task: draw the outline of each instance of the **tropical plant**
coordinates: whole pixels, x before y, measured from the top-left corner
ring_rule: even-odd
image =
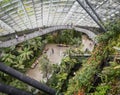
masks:
[[[110,85],[106,84],[107,83],[103,83],[101,84],[97,87],[95,92],[91,94],[94,95],[106,95],[108,92],[110,88]]]
[[[14,61],[15,57],[16,56],[9,53],[7,54],[3,54],[2,59],[3,63],[4,61],[9,67]]]
[[[92,87],[92,84],[93,76],[97,73],[99,72],[96,72],[100,70],[99,66],[100,67],[99,65],[101,64],[102,60],[104,60],[108,55],[110,51],[110,49],[108,47],[109,44],[111,44],[110,42],[114,40],[117,40],[117,36],[118,38],[119,36],[120,35],[118,30],[116,29],[112,30],[114,31],[109,31],[109,32],[102,34],[104,35],[99,36],[99,43],[94,50],[91,56],[78,72],[77,72],[75,77],[73,77],[75,78],[70,80],[68,85],[69,85],[66,93],[65,94],[65,95],[69,95],[74,94],[74,91],[84,91],[84,93],[87,92],[85,93],[89,92]],[[71,91],[71,88],[74,84],[75,90],[73,87]],[[111,74],[114,75],[111,71]],[[74,83],[72,82],[73,80],[74,82]],[[118,76],[118,71],[117,74]],[[118,26],[117,28],[119,28]],[[114,70],[113,71],[114,73]]]
[[[54,72],[51,78],[49,79],[48,84],[52,87],[58,90],[59,91],[64,90],[66,90],[62,88],[66,88],[67,84],[67,80],[68,76],[71,71],[71,69],[76,65],[74,64],[78,64],[77,63],[75,59],[71,59],[69,56],[65,56],[67,57],[63,58],[61,63],[59,67],[58,65],[56,68],[58,70],[54,70]]]
[[[17,51],[20,53],[19,57],[20,56],[22,60],[29,60],[32,55],[33,57],[33,51],[32,51],[28,48],[25,47],[23,50]]]
[[[16,79],[14,79],[10,82],[9,86],[10,85],[23,90],[26,89],[26,91],[28,91],[27,86],[28,85]]]
[[[24,61],[25,60],[21,59],[21,56],[17,56],[14,61],[13,63],[14,63],[12,67],[19,70],[23,70],[24,69],[25,70],[26,69],[25,66]]]
[[[40,70],[42,71],[43,77],[44,78],[46,78],[48,82],[48,80],[49,78],[52,73],[53,69],[52,71],[52,65],[46,55],[43,55],[40,59],[39,61],[40,65]]]
[[[41,37],[37,37],[33,40],[33,44],[31,48],[33,48],[34,51],[37,51],[39,49],[41,49],[39,48],[43,45],[42,44],[41,38],[42,39]]]

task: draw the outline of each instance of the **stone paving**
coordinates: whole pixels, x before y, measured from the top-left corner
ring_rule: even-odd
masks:
[[[62,57],[63,59],[63,52],[67,50],[66,49],[70,48],[68,47],[59,47],[55,44],[49,44],[47,45],[46,45],[45,49],[49,49],[48,50],[46,53],[49,59],[52,64],[60,64],[61,62]],[[41,71],[40,70],[40,64],[39,64],[33,69],[31,69],[26,72],[28,76],[38,81],[42,80],[43,79],[43,75]],[[54,53],[52,53],[52,48],[54,51]]]

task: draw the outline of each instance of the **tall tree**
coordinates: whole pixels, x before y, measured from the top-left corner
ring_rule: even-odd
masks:
[[[43,74],[43,77],[47,79],[48,80],[50,76],[50,75],[52,72],[52,67],[53,67],[46,55],[43,55],[39,61],[40,61],[41,68],[40,66],[40,68]]]

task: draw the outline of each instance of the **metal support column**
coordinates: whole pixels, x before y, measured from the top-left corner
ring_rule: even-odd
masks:
[[[95,18],[87,9],[82,3],[80,0],[76,0],[80,5],[89,15],[98,25],[105,33],[107,31]]]

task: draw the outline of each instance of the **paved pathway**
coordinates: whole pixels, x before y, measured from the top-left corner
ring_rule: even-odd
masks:
[[[50,44],[46,45],[45,49],[49,49],[48,50],[46,53],[48,57],[51,62],[51,63],[56,64],[60,64],[61,60],[63,57],[63,52],[67,50],[66,49],[70,48],[68,47],[59,47],[55,44]],[[33,69],[31,69],[27,71],[27,75],[32,78],[38,81],[43,80],[43,76],[40,70],[40,64],[39,64]],[[89,38],[85,35],[82,36],[83,52],[84,50],[85,52],[86,48],[90,51],[92,51],[94,47],[94,43],[89,39],[87,39]],[[52,48],[54,51],[54,53],[52,53]]]
[[[48,52],[47,53],[49,59],[53,64],[57,64],[61,63],[61,61],[63,57],[64,53],[66,50],[67,49],[70,47],[59,47],[55,44],[49,44],[45,46],[47,47],[45,48],[49,48]],[[54,51],[54,53],[52,53],[52,48]]]
[[[94,48],[95,43],[91,40],[89,39],[87,35],[82,35],[82,39],[83,49],[81,50],[86,51],[87,50],[92,51]]]
[[[59,47],[55,44],[50,44],[46,45],[45,49],[49,49],[48,50],[46,53],[48,57],[51,62],[51,63],[56,64],[60,64],[61,60],[63,57],[63,52],[67,50],[66,49],[70,48],[68,47]],[[39,64],[33,69],[31,69],[26,72],[28,76],[38,81],[43,80],[43,75],[40,70],[40,64]],[[52,48],[54,51],[54,53],[52,53]]]

